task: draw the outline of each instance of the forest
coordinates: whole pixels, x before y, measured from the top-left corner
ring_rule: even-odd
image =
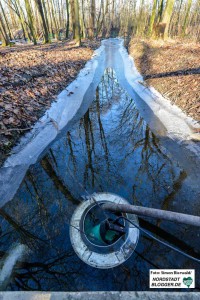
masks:
[[[117,213],[114,219],[110,219],[114,213],[103,209],[104,198],[98,203],[95,199],[97,193],[114,193],[115,203],[122,203],[115,197],[118,195],[137,207],[165,210],[169,213],[176,212],[200,219],[199,185],[200,155],[200,0],[0,0],[0,222],[0,291],[34,291],[33,298],[38,299],[35,291],[63,291],[81,292],[98,291],[120,291],[116,298],[112,292],[111,299],[122,299],[121,291],[149,291],[149,269],[162,269],[196,271],[196,289],[199,293],[200,281],[200,244],[199,227],[169,222],[159,217],[153,219],[147,214],[140,214],[139,221],[130,222],[128,213]],[[88,211],[91,216],[93,229],[99,228],[99,242],[86,250],[89,243],[85,222]],[[108,227],[112,237],[114,230],[123,233],[102,247],[101,226],[111,222],[112,227]],[[92,261],[97,253],[102,255],[100,261],[104,262],[106,255],[118,265],[107,264],[105,270],[97,265],[84,263],[84,256]],[[93,206],[85,207],[80,217],[83,222],[75,218],[75,227],[71,221],[72,216],[78,205],[88,203],[101,208],[95,217]],[[70,228],[74,228],[84,237],[83,242],[71,240]],[[130,226],[128,233],[140,229],[140,235],[127,236],[128,222]],[[58,299],[45,292],[45,299]],[[77,254],[78,247],[83,251],[82,258]],[[119,264],[121,256],[129,260]],[[123,249],[121,241],[128,240]],[[116,250],[113,256],[109,256],[112,249]],[[93,251],[97,246],[102,248],[97,252]],[[99,217],[102,209],[105,218]],[[77,292],[77,299],[83,296]],[[72,293],[67,299],[73,299]],[[132,256],[127,255],[130,249]],[[185,284],[188,292],[190,287]],[[119,219],[125,220],[120,224]]]
[[[49,43],[54,40],[61,40],[74,38],[79,46],[82,38],[87,38],[91,39],[120,36],[126,37],[135,36],[144,36],[156,38],[188,38],[196,41],[200,41],[200,0],[99,0],[1,0],[0,5],[0,39],[5,46],[10,45],[17,40],[29,41],[36,44],[42,41]]]
[[[200,70],[199,66],[200,48],[200,0],[0,0],[0,164],[4,161],[14,145],[19,141],[19,137],[26,133],[45,112],[63,89],[73,81],[104,39],[119,37],[124,38],[124,45],[129,53],[134,59],[135,65],[144,78],[144,84],[155,87],[164,97],[168,97],[171,102],[177,105],[188,115],[200,121],[200,105],[199,96],[200,92],[199,79]]]

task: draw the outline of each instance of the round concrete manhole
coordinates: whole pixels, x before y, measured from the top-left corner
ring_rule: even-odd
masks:
[[[122,213],[114,213],[106,211],[102,208],[102,205],[107,202],[111,202],[119,204],[127,204],[128,202],[123,198],[113,194],[107,193],[98,193],[91,196],[91,198],[80,204],[75,211],[71,219],[70,225],[70,235],[71,243],[76,253],[82,261],[93,267],[105,269],[115,267],[126,261],[132,254],[136,248],[139,236],[139,230],[134,225],[123,219],[124,216],[137,225],[138,225],[138,219],[135,215]]]

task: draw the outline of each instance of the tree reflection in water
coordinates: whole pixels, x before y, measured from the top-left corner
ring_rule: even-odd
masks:
[[[187,175],[172,159],[165,149],[161,146],[158,138],[154,135],[137,110],[134,102],[119,85],[113,70],[107,69],[96,91],[96,99],[80,121],[58,141],[51,148],[39,162],[30,168],[17,194],[11,202],[7,204],[0,210],[1,224],[1,254],[3,258],[13,243],[19,242],[27,245],[30,250],[16,266],[6,290],[68,290],[72,291],[97,290],[148,290],[148,268],[175,268],[181,265],[185,268],[196,267],[193,263],[145,237],[141,237],[135,253],[126,263],[112,270],[100,270],[89,267],[78,258],[72,249],[69,238],[69,224],[72,213],[81,200],[81,196],[85,194],[85,188],[90,193],[104,191],[116,193],[128,199],[131,203],[158,208],[170,209],[173,201],[178,201]],[[182,237],[187,228],[183,226],[179,228],[181,233],[175,230],[170,233],[175,237],[173,241],[178,241],[178,236]],[[162,224],[159,220],[157,225],[162,226],[161,235],[165,235],[169,224]],[[188,243],[192,247],[194,237],[196,233],[195,230]],[[142,225],[148,225],[144,219]]]

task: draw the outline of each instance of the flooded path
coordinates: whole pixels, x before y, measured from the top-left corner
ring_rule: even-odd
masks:
[[[200,215],[200,207],[199,176],[200,162],[198,158],[198,145],[189,140],[190,129],[187,123],[180,117],[181,113],[169,109],[166,103],[165,110],[157,100],[150,100],[150,91],[136,83],[139,75],[136,71],[129,75],[129,63],[126,54],[118,39],[103,41],[103,43],[96,57],[84,70],[77,80],[58,96],[58,100],[36,126],[32,133],[24,138],[20,145],[0,170],[0,181],[1,185],[0,196],[1,201],[0,218],[0,240],[1,268],[5,270],[5,262],[9,264],[9,257],[12,257],[12,272],[5,282],[1,282],[1,289],[9,290],[80,291],[149,290],[149,269],[159,268],[164,269],[177,268],[196,269],[196,288],[200,287],[199,265],[141,234],[135,253],[129,260],[119,267],[108,270],[100,270],[90,267],[82,262],[73,251],[69,237],[69,224],[72,214],[79,203],[85,200],[88,195],[95,192],[108,192],[115,193],[125,198],[132,204],[164,209],[196,215]],[[200,236],[197,228],[144,218],[140,219],[140,225],[171,244],[198,258],[200,254]],[[20,244],[24,252],[13,258],[13,250]]]
[[[153,268],[172,269],[179,268],[196,269],[196,286],[200,287],[199,265],[194,262],[142,235],[140,237],[136,251],[130,259],[121,266],[108,270],[95,269],[83,263],[77,256],[72,248],[69,237],[69,222],[76,206],[90,193],[103,191],[119,194],[133,204],[200,215],[200,203],[198,182],[192,179],[189,169],[183,167],[185,163],[181,164],[166,147],[165,127],[154,117],[155,128],[157,125],[158,135],[152,131],[148,122],[137,107],[137,99],[131,98],[122,86],[115,72],[111,66],[105,70],[100,82],[95,90],[95,94],[89,109],[84,107],[85,112],[83,116],[76,117],[38,161],[30,166],[20,187],[11,201],[6,203],[0,210],[0,225],[1,229],[0,248],[1,257],[5,258],[10,252],[14,245],[22,244],[26,250],[17,262],[9,278],[2,288],[8,290],[82,291],[148,290],[149,282],[149,269]],[[200,236],[197,228],[143,218],[140,222],[141,226],[150,230],[177,247],[196,257],[200,257]]]

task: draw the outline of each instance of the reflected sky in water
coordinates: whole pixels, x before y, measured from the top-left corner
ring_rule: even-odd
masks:
[[[181,211],[182,205],[188,201],[188,197],[197,201],[195,194],[190,191],[183,185],[187,174],[161,145],[158,138],[151,131],[136,109],[134,102],[120,86],[112,69],[107,69],[96,91],[96,96],[90,108],[86,113],[70,131],[65,133],[60,140],[56,141],[40,162],[30,168],[19,190],[13,200],[4,206],[0,211],[0,222],[1,228],[0,251],[2,258],[15,243],[24,243],[29,249],[17,264],[9,281],[4,289],[11,290],[91,291],[100,290],[148,290],[149,280],[149,269],[160,268],[197,268],[196,264],[146,237],[141,235],[136,251],[128,261],[119,267],[109,270],[100,270],[89,267],[80,260],[73,251],[69,238],[69,222],[75,208],[84,198],[88,193],[105,191],[119,194],[127,199],[130,203],[157,208]],[[200,238],[198,232],[195,228],[144,218],[140,220],[141,226],[150,230],[174,245],[183,249],[189,253],[196,256],[199,251]],[[196,286],[200,285],[197,274]],[[195,210],[189,213],[195,214]]]

